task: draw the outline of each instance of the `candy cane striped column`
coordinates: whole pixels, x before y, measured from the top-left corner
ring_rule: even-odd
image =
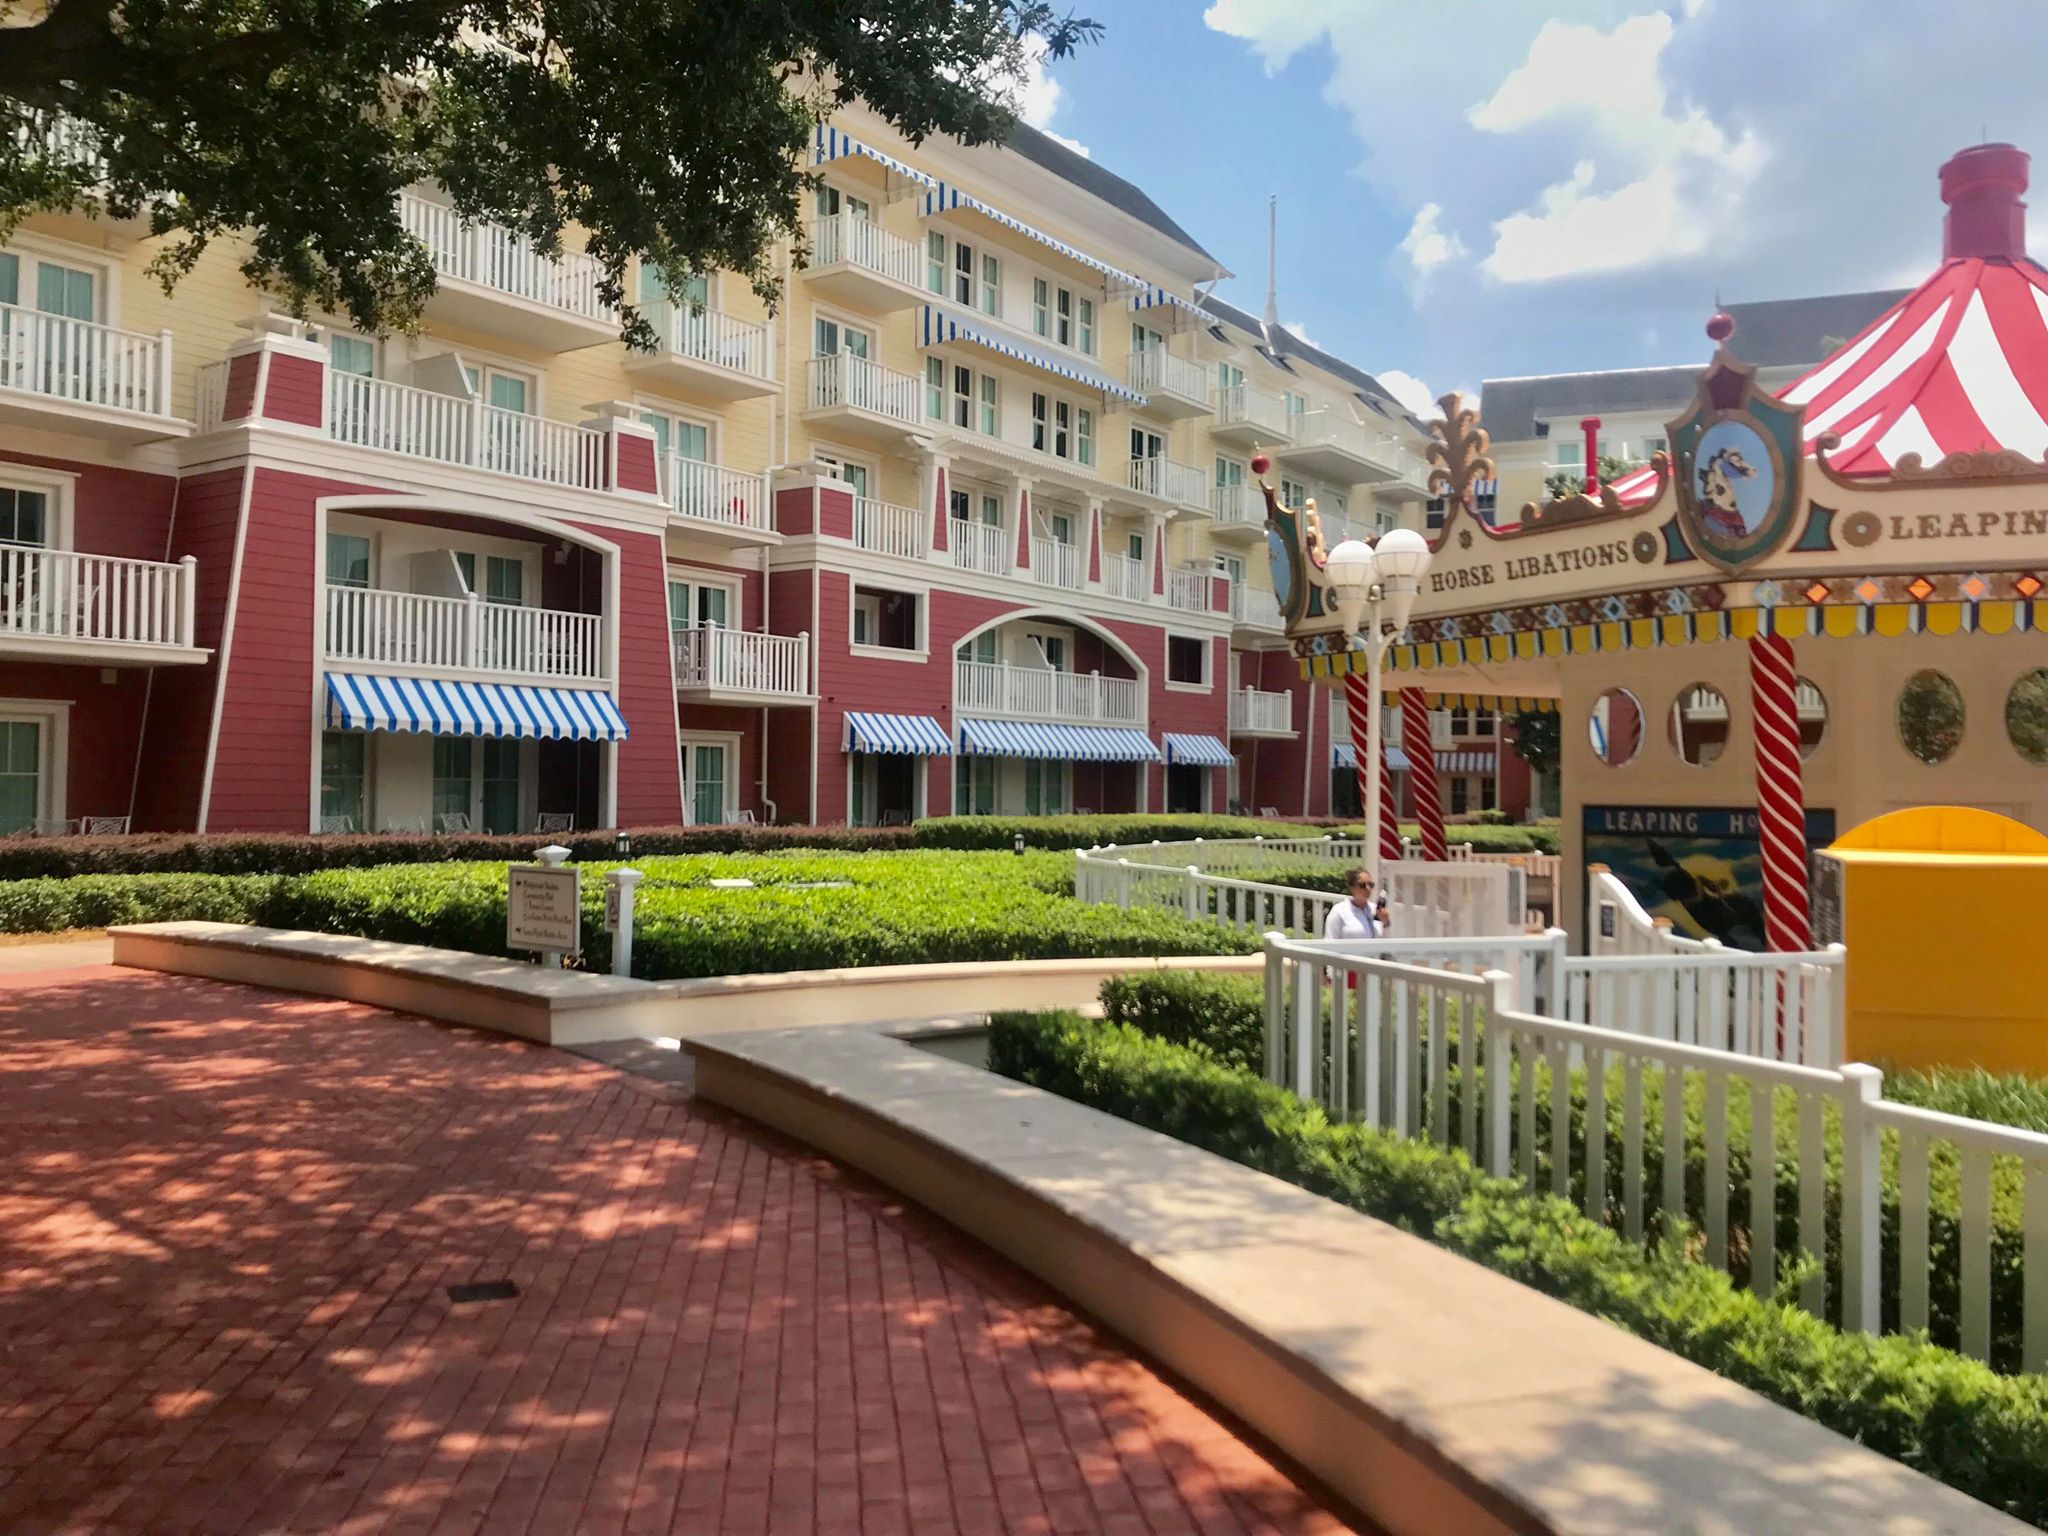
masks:
[[[1802,770],[1796,700],[1796,672],[1791,642],[1781,635],[1754,636],[1750,642],[1753,719],[1755,723],[1757,789],[1760,823],[1766,948],[1774,952],[1801,951],[1811,946]]]
[[[1347,723],[1354,750],[1354,761],[1362,813],[1368,805],[1373,792],[1369,735],[1370,691],[1365,677],[1359,674],[1345,674],[1344,681]],[[1380,783],[1381,809],[1379,847],[1381,860],[1398,859],[1401,854],[1399,829],[1395,819],[1391,773],[1385,766],[1386,753],[1383,744]]]
[[[1403,857],[1404,852],[1398,819],[1398,799],[1395,791],[1394,772],[1391,762],[1392,745],[1382,730],[1381,807],[1379,847],[1382,863],[1397,861]]]
[[[1402,688],[1400,695],[1403,747],[1409,761],[1411,797],[1419,824],[1423,859],[1443,862],[1449,858],[1428,706],[1422,688]]]

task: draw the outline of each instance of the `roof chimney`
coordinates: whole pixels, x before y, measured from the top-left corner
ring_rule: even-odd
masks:
[[[1949,159],[1939,171],[1941,195],[1948,208],[1944,226],[1944,257],[2010,260],[2025,258],[2025,204],[2020,200],[2028,185],[2029,155],[2006,143],[1990,143],[1964,149]]]

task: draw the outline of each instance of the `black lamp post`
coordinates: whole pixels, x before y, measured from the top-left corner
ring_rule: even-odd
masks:
[[[615,834],[615,853],[619,858],[624,859],[632,857],[632,840],[630,832],[626,829],[620,827]]]

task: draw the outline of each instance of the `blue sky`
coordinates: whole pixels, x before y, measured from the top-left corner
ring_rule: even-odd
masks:
[[[2037,76],[2048,42],[2048,10],[2030,0],[1950,0],[1939,8],[1874,6],[1859,0],[1691,0],[1530,4],[1520,0],[1082,0],[1108,34],[1026,92],[1027,115],[1143,187],[1238,276],[1218,291],[1255,313],[1264,301],[1266,196],[1280,196],[1280,310],[1309,338],[1419,397],[1493,376],[1703,361],[1709,349],[1701,329],[1717,297],[1742,301],[1914,284],[1939,259],[1940,211],[1934,172],[1951,151],[1990,136],[2048,156],[2048,97]]]

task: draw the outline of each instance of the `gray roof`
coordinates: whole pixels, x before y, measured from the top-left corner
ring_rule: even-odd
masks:
[[[1284,327],[1270,333],[1260,319],[1213,296],[1202,299],[1202,307],[1222,320],[1226,326],[1249,334],[1260,352],[1278,367],[1293,372],[1292,361],[1296,359],[1351,383],[1365,405],[1391,421],[1409,424],[1422,431],[1421,426],[1370,373],[1305,342]]]
[[[1692,399],[1701,365],[1682,366],[1485,380],[1481,393],[1482,420],[1493,440],[1510,443],[1536,437],[1539,420],[1611,413],[1680,409]]]
[[[1041,131],[1018,122],[1007,145],[1027,159],[1134,218],[1220,269],[1221,264],[1141,189],[1087,157],[1080,155]]]
[[[1903,289],[1724,305],[1737,327],[1729,347],[1738,358],[1760,368],[1815,366],[1911,292]]]

